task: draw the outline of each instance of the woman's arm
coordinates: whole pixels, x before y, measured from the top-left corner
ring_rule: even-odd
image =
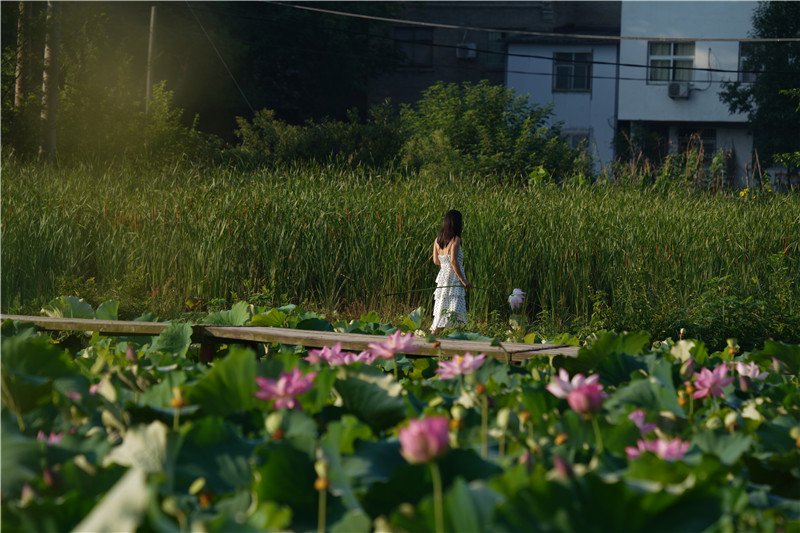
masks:
[[[436,241],[434,241],[433,250],[433,254],[432,259],[433,257],[433,263],[436,265],[440,265],[440,262],[438,256],[438,247]]]
[[[461,242],[460,237],[456,237],[451,245],[450,258],[451,264],[455,273],[459,280],[466,289],[472,288],[472,284],[467,280],[462,270],[458,261],[458,253],[460,248]]]

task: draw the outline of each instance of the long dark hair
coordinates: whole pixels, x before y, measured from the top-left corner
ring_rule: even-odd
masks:
[[[462,232],[462,214],[457,210],[450,210],[445,215],[436,240],[440,249],[444,249],[455,237],[460,237]]]

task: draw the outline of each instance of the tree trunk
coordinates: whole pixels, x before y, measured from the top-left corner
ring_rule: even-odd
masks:
[[[25,81],[28,75],[26,52],[26,45],[28,26],[28,13],[25,2],[20,1],[18,7],[17,41],[16,54],[15,83],[15,88],[14,107],[19,112],[22,106],[25,89]]]
[[[47,3],[46,28],[42,85],[41,128],[39,152],[40,160],[53,161],[55,154],[56,132],[56,123],[58,92],[59,59],[60,43],[60,6],[58,2],[50,0]]]

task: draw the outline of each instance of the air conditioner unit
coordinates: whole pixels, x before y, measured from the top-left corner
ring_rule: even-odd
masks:
[[[456,46],[456,57],[459,59],[475,59],[477,55],[476,47],[476,43],[458,43]]]
[[[688,83],[674,82],[670,82],[668,88],[668,96],[673,99],[684,99],[689,98],[690,89]]]

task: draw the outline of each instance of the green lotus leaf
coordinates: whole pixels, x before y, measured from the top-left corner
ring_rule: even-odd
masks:
[[[279,327],[283,326],[286,320],[287,314],[274,308],[273,308],[268,311],[260,314],[254,315],[250,321],[250,325],[254,326]]]
[[[255,355],[252,350],[238,346],[232,346],[225,358],[215,360],[213,368],[204,376],[192,385],[187,385],[184,397],[189,404],[200,406],[202,412],[209,415],[217,415],[224,416],[250,409],[256,406],[260,400],[255,399],[253,395],[258,389],[255,379],[256,373],[256,364]]]
[[[234,304],[230,310],[224,310],[212,312],[201,321],[204,324],[243,326],[250,318],[251,316],[248,302],[240,301]]]
[[[239,431],[233,425],[218,417],[205,417],[192,424],[186,432],[175,465],[176,485],[186,490],[195,479],[203,476],[206,480],[206,486],[216,494],[229,493],[240,487],[246,486],[252,481],[249,460],[256,443],[243,439]]]
[[[492,533],[496,529],[490,520],[495,507],[503,498],[482,483],[476,482],[468,484],[462,477],[457,477],[450,488],[443,496],[443,515],[445,531],[458,531],[479,533],[483,532]],[[435,521],[432,495],[422,500],[411,515],[401,512],[394,512],[390,519],[390,523],[406,531],[422,532],[427,531],[435,532]]]
[[[0,477],[0,484],[4,498],[18,498],[23,484],[28,483],[41,474],[41,468],[46,446],[44,443],[22,434],[7,417],[3,417],[0,441],[2,448],[2,454],[0,454],[0,465],[2,465],[2,477]]]
[[[363,366],[357,370],[351,369],[343,370],[333,386],[341,398],[344,410],[356,416],[371,427],[376,432],[381,432],[393,427],[406,418],[406,401],[402,394],[403,390],[402,386],[397,383],[391,375],[387,375],[375,368],[367,366]]]
[[[644,353],[644,349],[649,343],[650,339],[648,333],[639,333],[617,334],[613,332],[606,332],[586,346],[579,349],[577,357],[571,358],[558,357],[563,361],[562,366],[572,375],[579,373],[586,375],[609,357],[621,355],[636,355]],[[606,370],[611,371],[615,365],[613,365]]]
[[[118,318],[119,301],[115,300],[109,300],[100,304],[95,312],[95,318],[99,320],[117,320]]]
[[[184,357],[191,343],[192,328],[191,324],[173,322],[162,331],[154,340],[147,353],[159,351]]]
[[[41,313],[46,316],[60,318],[68,318],[91,319],[95,319],[95,314],[90,304],[83,299],[72,296],[62,296],[53,300],[41,309]]]

